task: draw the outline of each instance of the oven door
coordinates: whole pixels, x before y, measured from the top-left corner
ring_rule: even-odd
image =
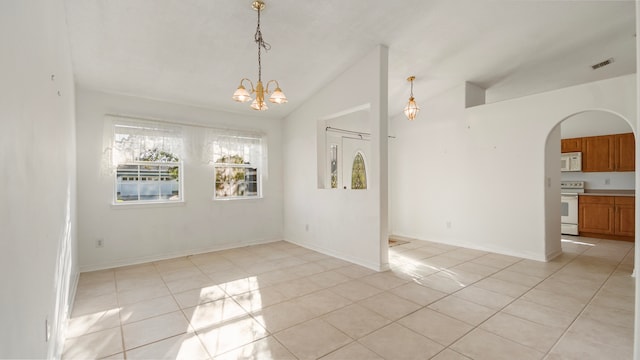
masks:
[[[578,223],[578,195],[568,194],[563,194],[561,197],[561,223],[576,224]]]
[[[561,232],[564,234],[578,235],[578,194],[562,194],[561,199]]]

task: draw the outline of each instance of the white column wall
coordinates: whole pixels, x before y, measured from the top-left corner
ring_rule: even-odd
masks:
[[[244,112],[235,114],[194,107],[113,94],[79,88],[77,104],[78,178],[78,226],[79,260],[82,271],[118,266],[279,240],[283,239],[281,120],[276,119],[252,117],[251,109],[243,107]],[[134,117],[233,129],[257,130],[266,133],[268,152],[268,176],[263,178],[263,199],[213,201],[214,183],[213,166],[202,163],[201,159],[187,159],[184,165],[184,204],[168,204],[113,206],[114,177],[101,170],[105,114],[127,115]],[[104,247],[96,247],[97,239],[103,239]]]
[[[640,360],[640,276],[638,276],[638,270],[640,262],[640,246],[636,246],[639,244],[640,235],[638,231],[636,231],[635,242],[635,258],[634,275],[636,280],[635,287],[635,310],[634,333],[634,360]],[[636,0],[635,4],[636,16],[636,35],[640,32],[640,0]],[[636,62],[637,60],[636,74],[640,68],[640,39],[636,36]],[[640,230],[640,211],[636,210],[635,215],[636,215],[635,228]],[[640,154],[640,143],[637,131],[636,132],[636,154]],[[640,94],[640,77],[636,77],[636,94]],[[640,114],[636,114],[635,122],[636,126],[635,129],[640,129]],[[635,178],[636,189],[640,189],[640,179],[637,175]],[[636,156],[636,169],[640,169],[640,156]],[[636,199],[636,209],[639,202]]]
[[[0,47],[0,139],[0,165],[2,172],[0,179],[0,281],[2,288],[0,298],[0,358],[60,358],[63,346],[64,330],[77,277],[76,244],[76,216],[74,86],[63,3],[62,0],[0,1]]]
[[[388,48],[380,46],[373,51],[326,86],[284,120],[284,181],[285,185],[284,198],[285,205],[284,230],[286,240],[303,246],[377,270],[385,269],[387,265],[387,131],[387,70]],[[317,141],[318,121],[346,111],[367,108],[372,136],[372,153],[367,164],[368,190],[318,189],[317,172]]]

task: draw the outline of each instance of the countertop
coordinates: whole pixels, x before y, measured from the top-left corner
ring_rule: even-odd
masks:
[[[635,190],[610,190],[590,189],[585,189],[585,192],[578,195],[587,196],[631,196],[631,197],[635,196]]]

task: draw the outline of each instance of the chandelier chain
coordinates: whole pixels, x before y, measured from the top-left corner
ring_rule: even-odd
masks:
[[[254,39],[256,43],[258,46],[258,62],[259,68],[258,81],[261,81],[261,50],[263,47],[265,51],[267,51],[271,49],[271,45],[268,43],[264,41],[261,31],[260,26],[260,17],[261,11],[259,8],[257,9],[258,15],[257,26],[255,36],[254,34]]]
[[[413,92],[413,80],[411,80],[410,85],[411,90],[410,91],[410,97],[412,98],[414,97]]]

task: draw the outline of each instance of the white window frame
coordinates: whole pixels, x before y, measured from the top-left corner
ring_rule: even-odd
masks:
[[[220,131],[213,134],[210,144],[212,150],[211,157],[211,162],[213,165],[213,201],[242,200],[263,199],[263,190],[262,183],[265,171],[264,167],[266,166],[264,159],[266,150],[265,147],[265,139],[262,134],[258,134],[239,131],[235,131],[231,134],[224,131]],[[224,196],[218,195],[218,185],[217,178],[218,170],[223,168],[250,169],[255,169],[256,172],[255,177],[256,191],[248,193],[250,195],[234,195]],[[213,161],[217,157],[232,156],[237,155],[234,151],[224,152],[215,152],[214,148],[222,149],[225,142],[232,143],[234,138],[240,143],[250,143],[251,148],[249,162],[241,163],[225,163]],[[247,159],[243,156],[243,160]],[[251,143],[252,141],[257,143]]]
[[[183,161],[173,162],[132,161],[134,162],[124,162],[117,165],[115,173],[114,192],[113,202],[115,205],[156,204],[171,203],[171,204],[184,202],[183,177]],[[162,197],[162,191],[161,187],[164,180],[160,179],[162,176],[160,175],[149,180],[149,174],[142,175],[140,172],[140,166],[155,166],[178,167],[178,178],[176,179],[178,192],[176,200],[170,197],[166,199],[161,198],[157,199],[140,199],[141,193],[140,185],[146,185],[144,182],[152,183],[152,185],[156,185],[160,188],[158,193]],[[119,194],[121,197],[122,185],[121,181],[118,177],[118,172],[117,167],[122,165],[137,166],[138,168],[137,175],[128,175],[126,181],[131,181],[136,185],[137,189],[136,193],[138,198],[137,200],[123,200],[119,199]]]
[[[243,164],[221,163],[214,163],[214,200],[229,200],[252,199],[258,199],[262,198],[261,173],[260,169],[256,166],[252,164]],[[217,193],[217,170],[221,168],[236,168],[251,169],[255,169],[256,173],[256,191],[254,195],[219,196]],[[246,180],[246,174],[245,177]]]
[[[180,124],[143,119],[107,115],[107,119],[105,123],[105,145],[105,161],[113,178],[113,184],[112,205],[117,206],[132,206],[137,205],[148,206],[152,204],[159,205],[184,203],[185,199],[184,194],[184,126]],[[172,195],[162,199],[162,190],[163,182],[161,173],[157,173],[154,180],[147,179],[150,175],[140,173],[140,166],[178,167],[178,175],[175,186],[170,190],[177,189],[177,197],[172,199]],[[118,167],[125,165],[139,166],[136,174],[129,174],[123,175],[130,186],[135,185],[137,191],[130,193],[138,199],[122,200],[122,182],[118,177]],[[178,161],[144,161],[137,158],[143,154],[142,150],[147,148],[168,152],[177,157]],[[120,147],[118,138],[122,135],[127,136],[144,136],[141,144],[145,147]],[[143,185],[151,189],[155,184],[159,189],[157,194],[158,198],[139,199],[146,192]],[[176,143],[168,146],[163,145],[166,139]],[[131,127],[131,132],[119,130],[118,128],[126,129]],[[153,139],[147,144],[148,138]],[[135,139],[131,144],[136,144]]]

